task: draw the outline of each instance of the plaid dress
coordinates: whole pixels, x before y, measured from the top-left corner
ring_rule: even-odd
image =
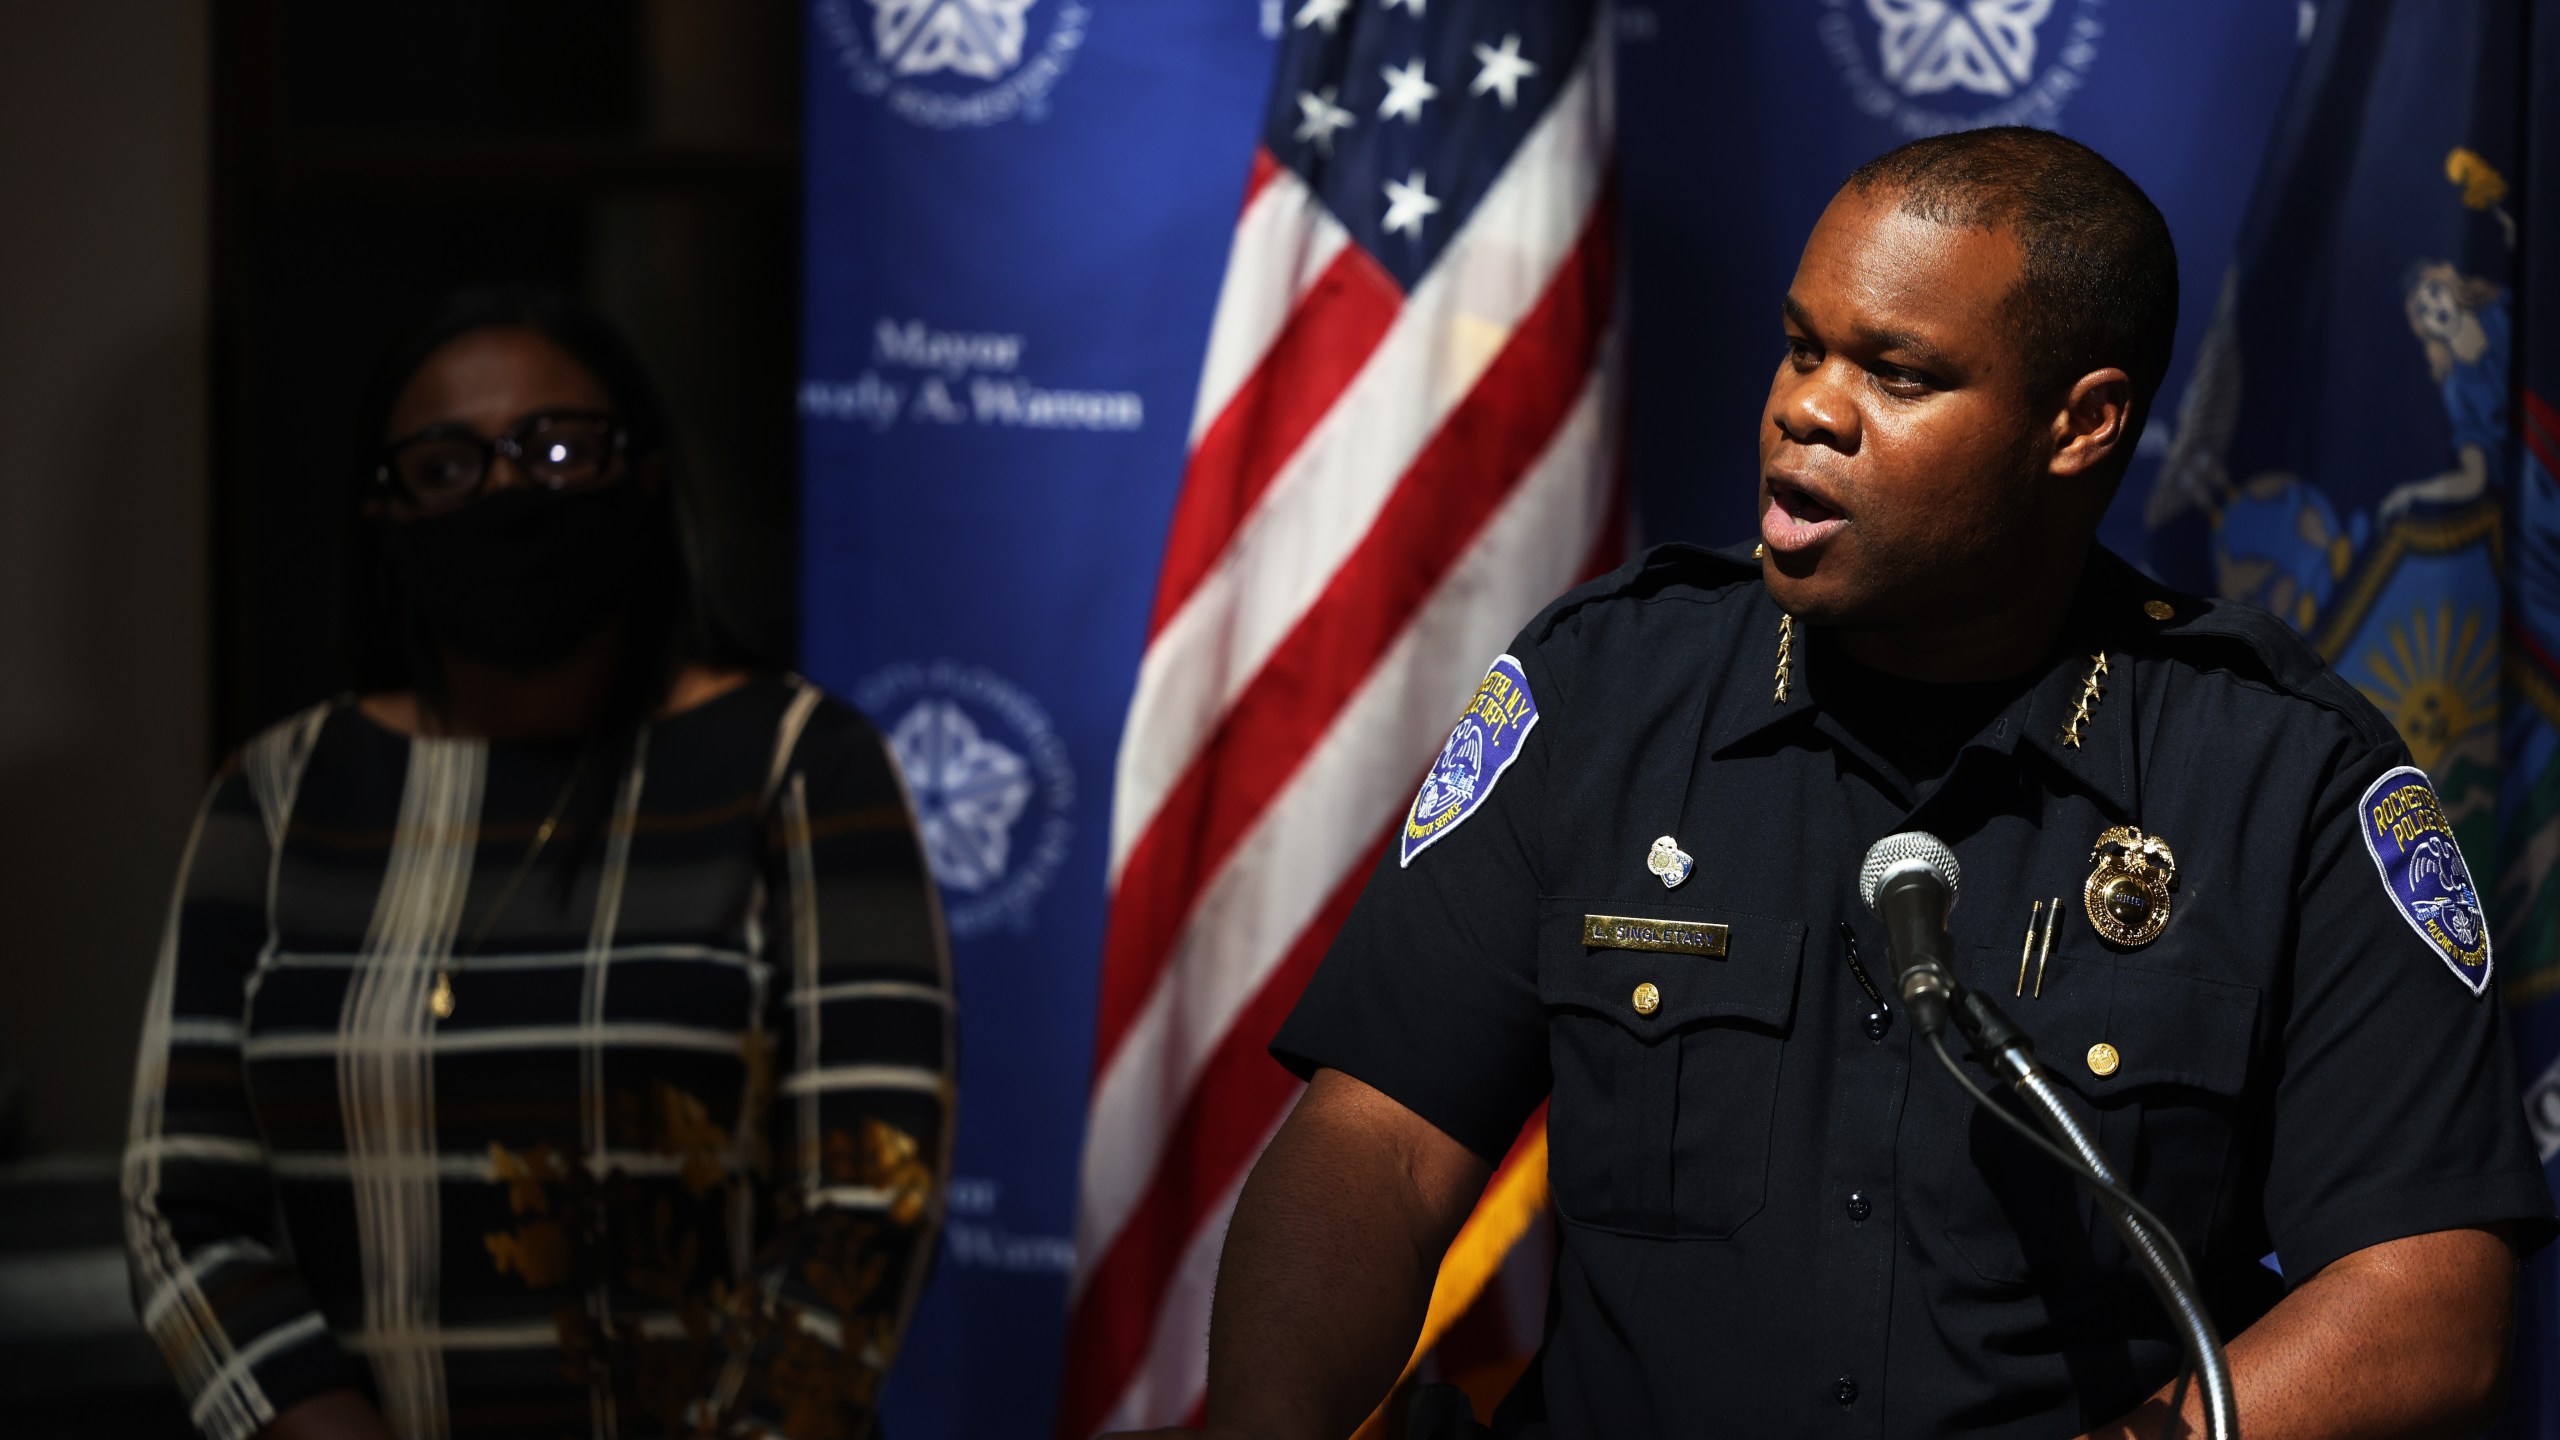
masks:
[[[646,728],[628,750],[405,737],[340,701],[265,731],[214,781],[188,844],[144,1022],[123,1188],[135,1301],[206,1436],[238,1440],[318,1391],[358,1385],[404,1438],[785,1435],[800,1440],[861,1436],[928,1264],[948,1168],[953,1004],[940,915],[893,758],[864,717],[794,677],[767,677]],[[572,780],[588,802],[534,853]]]

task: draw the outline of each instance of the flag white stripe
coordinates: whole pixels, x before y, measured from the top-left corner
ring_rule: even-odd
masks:
[[[1240,218],[1210,333],[1188,444],[1193,446],[1259,366],[1306,292],[1349,244],[1349,236],[1294,170],[1284,167],[1265,184]]]
[[[1234,1206],[1249,1172],[1250,1166],[1240,1168],[1213,1208],[1210,1220],[1193,1235],[1176,1267],[1154,1317],[1143,1360],[1100,1428],[1102,1432],[1142,1429],[1188,1414],[1205,1390],[1210,1310],[1217,1266]],[[1275,1123],[1253,1150],[1258,1155],[1280,1127]]]
[[[1314,751],[1203,892],[1179,939],[1171,963],[1097,1084],[1083,1156],[1076,1289],[1144,1195],[1168,1136],[1210,1056],[1345,873],[1364,862],[1382,820],[1398,807],[1483,672],[1483,666],[1545,602],[1571,585],[1605,525],[1611,485],[1613,363],[1604,355],[1545,453],[1343,708]]]
[[[1108,876],[1116,889],[1127,855],[1218,720],[1359,544],[1409,465],[1480,376],[1551,281],[1587,222],[1603,179],[1590,161],[1609,135],[1606,83],[1586,60],[1420,284],[1360,373],[1281,469],[1216,566],[1146,649],[1117,767]]]

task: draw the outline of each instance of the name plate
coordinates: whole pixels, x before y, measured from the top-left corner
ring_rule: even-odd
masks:
[[[1586,914],[1581,941],[1586,947],[1723,957],[1727,952],[1727,927],[1722,924]]]

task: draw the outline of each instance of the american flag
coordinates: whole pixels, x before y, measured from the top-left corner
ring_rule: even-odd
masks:
[[[1403,817],[1423,770],[1492,657],[1543,603],[1623,552],[1616,358],[1619,293],[1607,7],[1593,0],[1289,0],[1278,69],[1205,359],[1189,451],[1116,775],[1096,1071],[1083,1163],[1060,1436],[1186,1421],[1203,1403],[1210,1292],[1227,1220],[1246,1174],[1300,1089],[1264,1051]],[[1544,1144],[1523,1143],[1541,1173]]]

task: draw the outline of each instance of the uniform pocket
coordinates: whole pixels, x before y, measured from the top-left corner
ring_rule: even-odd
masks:
[[[1559,1211],[1576,1222],[1641,1235],[1719,1238],[1732,1234],[1764,1204],[1771,1119],[1801,961],[1804,927],[1795,921],[1651,900],[1551,897],[1541,901],[1538,986],[1549,1020],[1554,1089],[1550,1113],[1550,1180]],[[1634,947],[1649,944],[1721,949],[1711,954]],[[1593,915],[1631,922],[1593,931]]]
[[[2230,1163],[2232,1136],[2246,1082],[2259,995],[2256,988],[2141,967],[2095,950],[2053,956],[2053,982],[2041,998],[2022,1000],[1999,994],[2001,956],[1992,950],[1968,954],[1962,966],[1967,984],[1982,985],[2032,1037],[2037,1057],[2060,1084],[2066,1103],[2095,1133],[2119,1179],[2136,1188],[2193,1254],[2204,1239]],[[1983,1279],[2004,1282],[2065,1279],[2123,1255],[2087,1189],[1945,1082],[1931,1108],[1947,1118],[1921,1169],[1947,1240]],[[1974,1075],[2008,1103],[2006,1092],[1976,1066]]]

